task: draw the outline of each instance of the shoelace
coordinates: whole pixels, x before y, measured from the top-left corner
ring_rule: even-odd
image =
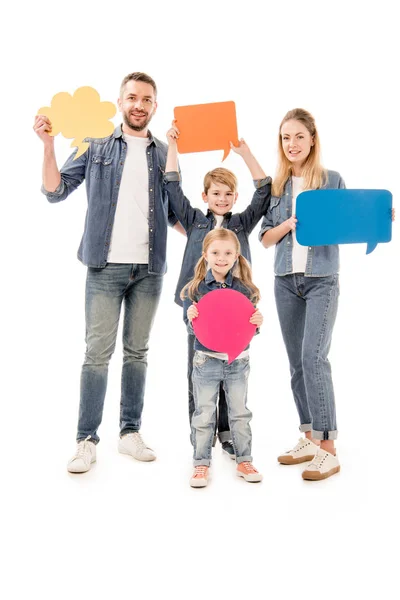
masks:
[[[309,466],[314,466],[318,469],[321,467],[322,463],[325,458],[326,454],[317,452]]]
[[[91,438],[90,434],[85,440],[81,441],[78,445],[75,458],[84,458],[86,453],[90,453],[90,449],[88,445],[88,441],[89,442]]]
[[[248,473],[258,473],[258,472],[250,462],[249,462],[246,461],[241,463],[245,469]]]
[[[204,466],[197,466],[195,467],[194,478],[199,477],[204,478],[208,467]]]
[[[131,433],[126,435],[134,442],[134,443],[137,448],[138,449],[142,450],[146,449],[146,446],[139,432],[135,432],[137,433]]]

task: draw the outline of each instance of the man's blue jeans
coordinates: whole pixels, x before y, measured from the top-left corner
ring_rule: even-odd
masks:
[[[212,448],[216,419],[217,400],[221,381],[223,384],[228,410],[231,436],[236,456],[236,462],[252,461],[251,450],[252,435],[249,423],[252,417],[252,413],[247,407],[247,395],[249,368],[249,358],[237,359],[231,363],[196,352],[193,361],[193,385],[195,408],[191,423],[192,427],[191,441],[194,448],[194,465],[210,465],[211,461]]]
[[[300,420],[300,430],[304,432],[311,431],[314,438],[320,440],[337,439],[337,430],[335,402],[330,363],[328,357],[338,307],[339,287],[337,274],[324,277],[305,277],[302,273],[275,277],[275,299],[282,333],[290,365],[292,391]]]
[[[124,303],[123,336],[123,359],[120,412],[120,434],[139,431],[141,423],[147,366],[147,357],[149,337],[161,293],[163,276],[148,274],[148,264],[121,264],[109,263],[103,268],[88,268],[86,287],[86,341],[87,347],[81,377],[81,392],[77,440],[81,440],[90,435],[97,444],[99,440],[97,431],[102,419],[104,401],[106,392],[109,361],[114,351],[121,309]]]

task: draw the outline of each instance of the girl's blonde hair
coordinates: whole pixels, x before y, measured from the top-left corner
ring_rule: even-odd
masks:
[[[204,256],[207,252],[210,245],[215,241],[229,241],[234,244],[238,258],[233,271],[233,276],[237,277],[248,289],[251,293],[251,301],[256,305],[260,299],[260,294],[259,290],[252,281],[252,273],[250,265],[246,259],[240,253],[241,249],[239,240],[234,232],[223,228],[218,228],[209,232],[204,239],[202,249],[202,255],[196,264],[193,279],[185,285],[181,292],[180,296],[182,300],[187,297],[193,301],[197,295],[200,282],[204,280],[207,272],[207,264]]]
[[[320,153],[320,142],[318,133],[313,116],[308,112],[303,109],[297,108],[288,112],[283,119],[279,128],[278,155],[278,166],[276,175],[272,187],[272,195],[277,196],[282,196],[285,184],[288,179],[292,174],[292,165],[285,155],[282,146],[282,137],[281,133],[282,127],[288,120],[296,120],[303,124],[313,138],[314,145],[311,147],[310,152],[302,168],[302,175],[304,179],[304,189],[318,189],[322,187],[326,181],[327,177],[327,173],[321,164]]]

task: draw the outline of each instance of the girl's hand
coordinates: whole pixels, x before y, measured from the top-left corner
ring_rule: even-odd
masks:
[[[233,151],[241,156],[249,155],[252,153],[251,152],[248,146],[243,138],[242,137],[239,141],[239,146],[235,146],[231,141],[230,143],[230,147]]]
[[[197,304],[196,302],[192,302],[194,303],[188,308],[187,313],[187,317],[191,323],[194,318],[198,317],[199,312],[198,314]]]
[[[178,129],[175,124],[177,120],[173,120],[172,123],[171,127],[167,132],[166,137],[167,135],[168,144],[172,145],[172,144],[176,145],[176,143],[179,137],[180,133]]]
[[[263,323],[263,317],[260,311],[257,309],[253,314],[250,319],[250,323],[255,325],[258,327],[260,327]]]
[[[298,221],[295,215],[292,215],[290,218],[283,222],[290,228],[288,229],[293,231],[296,229],[296,225]]]

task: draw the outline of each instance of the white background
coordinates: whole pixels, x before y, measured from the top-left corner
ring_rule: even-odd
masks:
[[[143,464],[117,454],[121,339],[111,364],[97,463],[86,476],[68,476],[65,464],[74,450],[80,373],[84,352],[84,268],[76,259],[86,209],[84,185],[67,202],[51,206],[40,193],[42,146],[32,131],[33,117],[58,92],[89,85],[98,89],[102,100],[116,101],[122,77],[136,69],[150,73],[159,87],[159,109],[151,125],[152,132],[163,140],[176,105],[235,100],[240,137],[244,137],[268,174],[275,173],[278,125],[289,108],[304,107],[315,116],[321,137],[324,165],[341,173],[348,188],[386,188],[398,196],[398,58],[398,35],[392,2],[340,2],[136,2],[73,2],[11,3],[3,14],[2,63],[2,330],[1,426],[3,503],[1,537],[7,559],[1,583],[4,598],[149,598],[292,598],[389,595],[395,580],[395,555],[388,545],[398,523],[394,492],[399,456],[396,437],[398,427],[399,241],[395,223],[392,243],[380,245],[367,257],[365,244],[341,248],[341,300],[331,354],[337,402],[341,473],[323,483],[302,482],[301,467],[280,467],[275,457],[298,441],[297,417],[290,391],[288,365],[278,326],[273,297],[273,250],[266,251],[257,240],[258,227],[251,237],[254,277],[262,292],[263,332],[253,343],[249,401],[253,414],[254,463],[265,474],[262,485],[250,485],[235,477],[233,464],[216,446],[210,486],[205,490],[192,490],[188,483],[191,467],[186,391],[186,335],[180,310],[172,301],[185,240],[170,230],[168,244],[168,272],[152,338],[142,433],[159,457],[155,463]],[[222,151],[182,156],[183,188],[195,206],[203,206],[200,195],[204,172],[221,164]],[[251,178],[239,156],[230,154],[223,164],[239,176],[238,210],[243,210],[253,194]],[[55,139],[59,166],[71,152],[68,139]]]

